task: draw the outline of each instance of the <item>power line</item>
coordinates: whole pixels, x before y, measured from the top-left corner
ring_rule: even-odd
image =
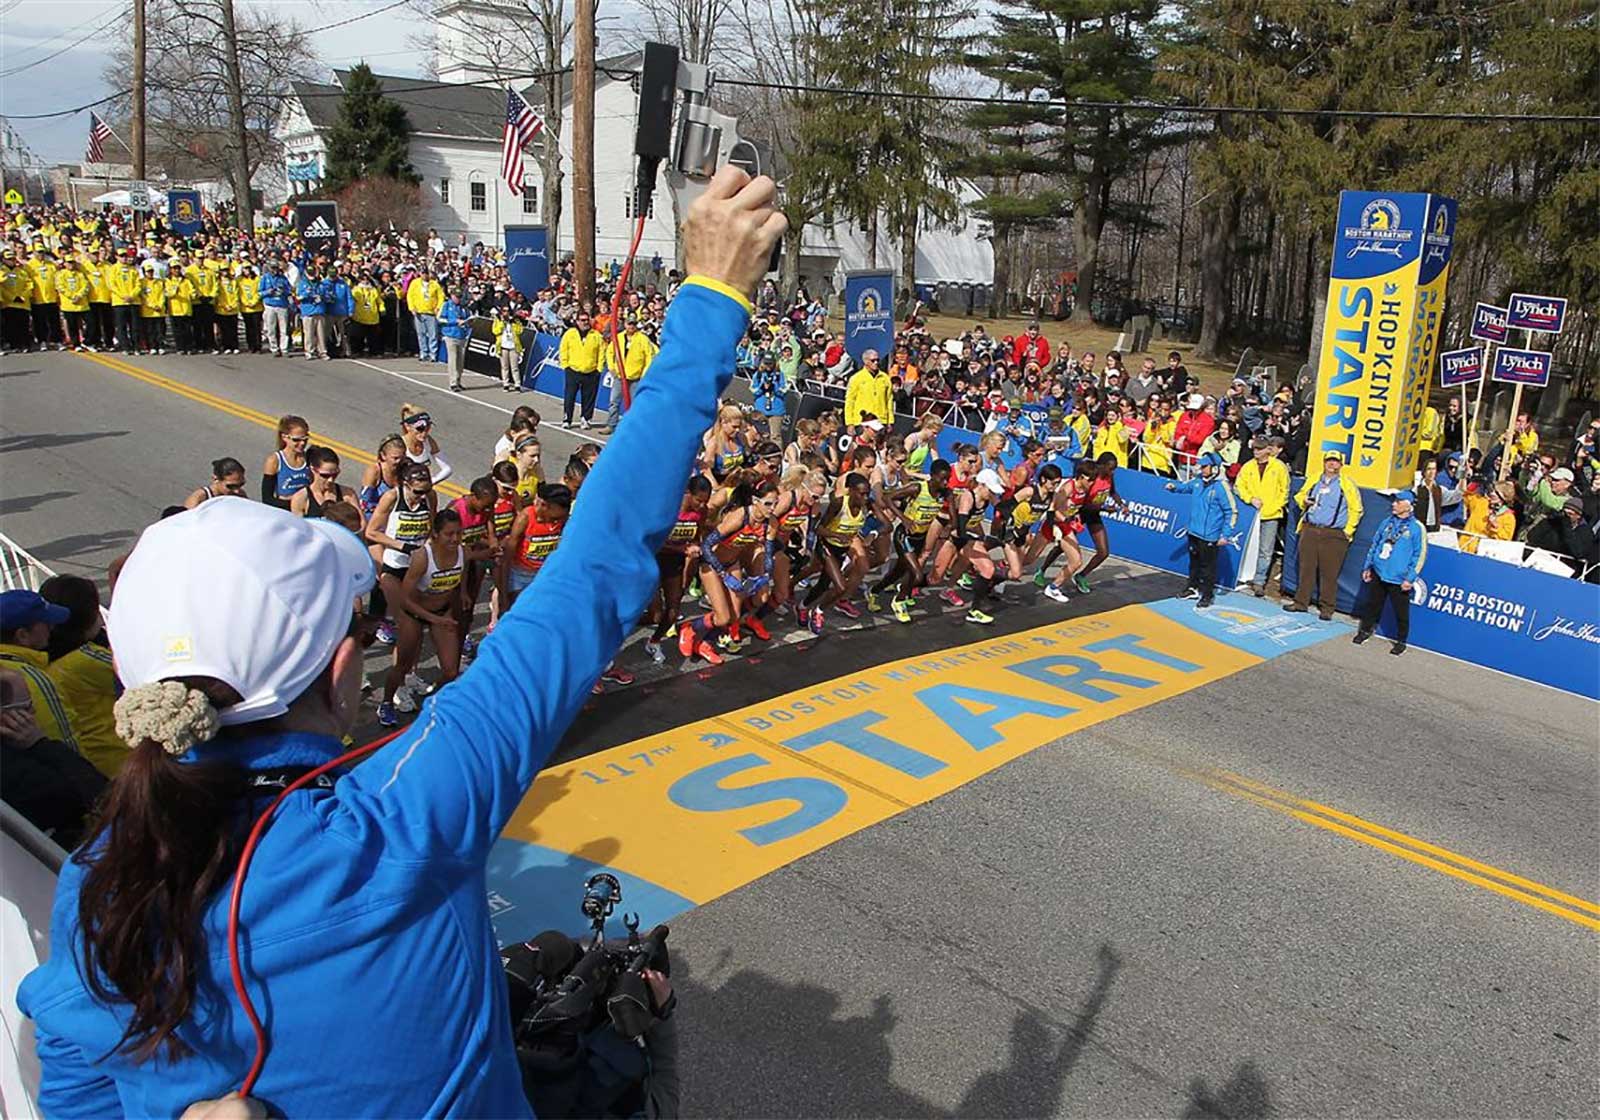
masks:
[[[102,12],[103,18],[80,37],[70,42],[47,55],[0,73],[0,78],[9,78],[49,61],[72,49],[105,30],[110,25],[120,19],[127,13],[127,9],[119,5],[108,13]],[[62,36],[58,34],[43,45],[53,42]]]
[[[307,29],[301,33],[305,34],[314,34],[355,23],[387,12],[410,2],[410,0],[395,0],[384,7],[321,26]]]

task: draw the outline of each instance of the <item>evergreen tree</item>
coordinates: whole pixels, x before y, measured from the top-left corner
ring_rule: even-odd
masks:
[[[987,107],[970,119],[981,127],[1000,127],[1010,135],[1021,129],[1025,142],[992,155],[1002,167],[1015,161],[1031,168],[1040,156],[1049,164],[1043,180],[1021,174],[1009,199],[992,199],[987,208],[994,214],[1041,219],[1059,188],[1072,212],[1077,271],[1073,320],[1090,322],[1102,234],[1112,214],[1111,197],[1116,180],[1139,162],[1160,133],[1160,122],[1149,115],[1108,108],[1079,108],[1061,102],[1133,102],[1145,99],[1151,87],[1153,50],[1148,30],[1159,9],[1158,0],[1003,0],[995,14],[987,43],[971,61],[978,70],[1020,98],[1012,106]]]
[[[408,151],[411,128],[404,108],[383,95],[382,87],[364,61],[352,68],[345,81],[337,120],[328,135],[328,188],[335,193],[351,183],[368,178],[388,178],[412,184],[420,182],[409,161]]]

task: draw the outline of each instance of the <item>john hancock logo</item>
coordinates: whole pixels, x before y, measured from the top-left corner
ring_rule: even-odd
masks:
[[[523,245],[512,249],[507,262],[512,263],[522,259],[543,260],[547,258],[546,248],[530,245]]]
[[[864,331],[879,331],[888,329],[891,317],[889,312],[881,303],[878,293],[869,287],[858,293],[854,309],[851,315],[850,333],[852,337]]]
[[[1345,257],[1349,259],[1363,253],[1373,253],[1401,258],[1405,247],[1413,240],[1414,230],[1401,228],[1401,216],[1399,206],[1388,198],[1378,198],[1363,206],[1358,226],[1346,226],[1342,236],[1351,245]]]

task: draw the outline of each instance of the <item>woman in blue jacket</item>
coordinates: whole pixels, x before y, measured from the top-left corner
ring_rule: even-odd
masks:
[[[489,849],[657,587],[657,559],[750,315],[749,298],[785,225],[771,180],[724,167],[691,209],[683,233],[692,273],[668,313],[656,366],[591,475],[562,547],[482,646],[471,670],[429,699],[406,732],[327,788],[310,787],[289,796],[260,843],[243,894],[240,962],[272,1044],[254,1095],[281,1116],[528,1116],[484,883]],[[230,881],[243,832],[264,802],[250,788],[336,757],[359,705],[363,657],[350,606],[372,583],[371,563],[357,538],[324,519],[299,519],[255,503],[212,502],[148,528],[124,569],[111,610],[110,632],[126,691],[118,706],[119,732],[137,743],[89,840],[61,871],[47,963],[24,980],[17,1003],[36,1025],[42,1112],[53,1117],[176,1116],[193,1101],[220,1097],[239,1086],[256,1052],[252,1030],[231,992],[226,931]]]
[[[463,391],[462,380],[464,361],[471,333],[470,321],[471,316],[465,305],[466,301],[465,293],[459,290],[452,290],[448,294],[437,316],[440,334],[444,341],[449,375],[449,389],[455,392]]]
[[[1360,645],[1369,639],[1377,627],[1385,601],[1393,606],[1396,624],[1396,638],[1390,652],[1398,656],[1406,651],[1409,632],[1409,609],[1412,590],[1426,557],[1426,532],[1413,515],[1414,493],[1408,489],[1397,492],[1392,499],[1391,515],[1380,524],[1368,550],[1361,574],[1363,585],[1355,609],[1359,625],[1352,642]]]

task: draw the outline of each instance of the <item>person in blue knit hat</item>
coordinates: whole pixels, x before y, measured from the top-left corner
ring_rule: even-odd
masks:
[[[1396,623],[1396,638],[1390,652],[1396,655],[1404,653],[1407,647],[1411,593],[1426,557],[1426,532],[1413,515],[1414,492],[1406,488],[1393,495],[1391,515],[1380,524],[1367,553],[1361,575],[1363,585],[1354,611],[1360,625],[1352,642],[1360,645],[1371,637],[1377,626],[1386,599],[1393,606]]]
[[[1198,598],[1197,609],[1209,608],[1213,603],[1218,555],[1225,537],[1238,524],[1238,509],[1235,497],[1222,475],[1222,459],[1216,452],[1207,452],[1198,458],[1199,475],[1183,482],[1165,484],[1168,491],[1193,494],[1188,525],[1189,579],[1183,596]]]

